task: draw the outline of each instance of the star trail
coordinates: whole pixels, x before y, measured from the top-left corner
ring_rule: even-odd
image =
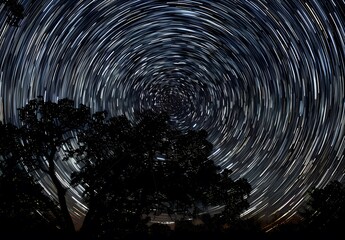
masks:
[[[323,187],[331,180],[344,181],[345,167],[344,151],[345,145],[345,88],[344,84],[345,36],[345,0],[283,0],[279,1],[249,0],[186,0],[174,1],[152,0],[83,1],[71,0],[47,0],[43,1],[18,1],[24,5],[25,17],[16,28],[6,23],[6,9],[0,4],[0,120],[19,124],[17,108],[25,105],[30,100],[42,94],[46,100],[56,101],[62,98],[72,98],[77,105],[81,103],[91,107],[91,111],[108,110],[110,117],[124,114],[132,120],[136,111],[147,109],[168,111],[177,126],[182,129],[206,129],[209,133],[209,141],[215,146],[211,157],[221,167],[233,170],[233,178],[247,178],[253,189],[250,198],[250,207],[243,215],[247,217],[255,216],[261,219],[291,218],[303,203],[307,190],[312,186]],[[78,222],[88,208],[82,203],[82,189],[77,187],[69,191],[69,202],[74,219]],[[71,161],[58,166],[60,179],[69,187],[69,174],[79,169],[76,162]],[[49,179],[41,178],[41,182],[48,194],[55,194]]]

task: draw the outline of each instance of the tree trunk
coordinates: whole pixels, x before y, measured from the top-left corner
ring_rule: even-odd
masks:
[[[66,189],[64,188],[59,180],[56,175],[54,159],[55,153],[51,155],[49,161],[48,159],[49,165],[49,176],[50,176],[55,187],[56,187],[58,199],[60,206],[64,224],[63,228],[68,232],[71,233],[75,233],[75,227],[73,221],[69,212],[65,196],[66,192]]]
[[[86,238],[89,237],[97,231],[97,225],[99,221],[99,216],[100,218],[101,214],[99,211],[96,211],[95,207],[100,207],[95,204],[93,204],[92,199],[88,205],[89,209],[84,218],[83,224],[82,225],[79,231],[81,235],[81,236]]]
[[[92,226],[92,222],[93,216],[91,215],[94,215],[92,210],[90,207],[84,218],[83,223],[80,229],[80,232],[84,233],[88,233],[86,232],[91,229],[89,228]]]

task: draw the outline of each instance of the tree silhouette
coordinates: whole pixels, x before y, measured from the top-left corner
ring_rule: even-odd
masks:
[[[43,227],[47,230],[54,230],[59,223],[58,210],[54,202],[47,196],[43,192],[43,188],[39,185],[35,179],[28,174],[20,163],[19,152],[20,148],[18,138],[18,129],[14,126],[10,124],[3,124],[0,121],[0,190],[0,232],[5,232],[14,234],[20,232],[31,233],[29,232],[43,231]]]
[[[81,229],[88,236],[94,235],[98,238],[109,239],[115,236],[124,236],[128,232],[136,232],[145,231],[150,217],[165,214],[169,215],[172,219],[186,219],[198,217],[200,213],[205,212],[211,206],[224,205],[224,210],[215,216],[219,225],[230,224],[239,219],[240,213],[248,207],[247,198],[251,190],[249,183],[243,179],[235,181],[231,179],[229,170],[221,170],[209,157],[212,150],[212,144],[207,141],[207,132],[202,130],[184,132],[174,129],[169,123],[169,117],[166,113],[157,114],[147,111],[139,115],[138,119],[132,122],[123,116],[115,117],[108,119],[106,112],[99,112],[94,115],[89,131],[79,134],[79,155],[83,167],[81,171],[74,175],[73,183],[82,185],[85,189],[85,194],[89,209]]]
[[[18,109],[21,124],[18,128],[10,124],[0,124],[0,186],[2,190],[0,194],[0,217],[2,222],[13,223],[23,221],[23,230],[37,229],[43,226],[59,226],[64,232],[75,233],[74,227],[65,196],[70,183],[59,178],[60,171],[57,165],[61,161],[68,161],[71,157],[79,160],[81,170],[72,174],[72,184],[76,185],[80,184],[84,189],[85,199],[89,208],[81,228],[82,238],[109,239],[125,237],[130,233],[147,233],[150,219],[165,214],[173,220],[180,221],[198,218],[204,220],[204,224],[210,223],[218,230],[238,222],[241,212],[248,207],[247,198],[252,190],[249,184],[244,178],[235,181],[230,178],[231,171],[217,166],[209,159],[213,146],[207,139],[207,131],[179,131],[172,126],[168,115],[164,113],[159,114],[149,111],[139,114],[135,120],[131,121],[124,116],[108,117],[106,112],[97,112],[91,116],[89,108],[83,105],[76,108],[72,100],[62,99],[55,103],[39,97]],[[36,178],[31,177],[33,173],[50,179],[56,191],[56,202],[45,195]],[[223,210],[207,218],[203,217],[211,206],[223,206]],[[158,231],[164,228],[152,227]]]
[[[307,230],[319,233],[344,233],[345,221],[345,185],[337,181],[332,181],[324,188],[312,188],[309,192],[309,199],[306,206],[301,213],[304,219],[305,225],[306,223]]]
[[[7,17],[8,17],[7,21],[11,26],[15,26],[17,27],[19,26],[19,22],[24,18],[24,7],[16,0],[0,0],[0,3],[2,3],[4,4],[7,11]]]
[[[62,228],[70,232],[74,232],[74,224],[70,215],[66,201],[65,196],[68,186],[59,180],[58,175],[57,161],[62,161],[68,159],[60,156],[64,154],[63,149],[74,149],[71,145],[73,139],[76,133],[83,130],[90,117],[90,112],[88,108],[81,104],[79,108],[74,108],[74,101],[67,99],[62,99],[55,103],[49,101],[45,102],[41,96],[36,99],[32,100],[22,108],[19,108],[19,116],[22,124],[19,130],[20,139],[22,144],[19,153],[22,164],[26,166],[29,172],[38,171],[42,174],[46,174],[51,180],[56,190],[57,197],[63,220]]]

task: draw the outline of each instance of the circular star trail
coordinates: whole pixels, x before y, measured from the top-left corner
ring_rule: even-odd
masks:
[[[196,0],[165,1],[161,0],[86,1],[66,0],[48,0],[44,1],[22,1],[25,11],[25,17],[18,28],[6,25],[6,10],[1,4],[0,49],[1,72],[0,79],[1,120],[18,123],[17,108],[25,105],[30,100],[42,94],[46,100],[55,101],[62,98],[68,98],[91,107],[92,111],[107,110],[110,116],[125,114],[131,120],[135,112],[145,109],[169,111],[174,122],[182,129],[206,129],[209,133],[209,140],[215,145],[211,159],[224,168],[233,169],[233,179],[242,177],[248,179],[253,188],[250,198],[250,207],[243,215],[267,219],[280,217],[289,218],[295,214],[311,186],[323,187],[331,180],[344,181],[345,115],[344,81],[345,25],[345,2],[341,0],[285,0],[280,1]],[[70,191],[71,210],[75,219],[81,219],[86,209],[81,200],[81,189],[77,188]],[[74,162],[59,166],[59,173],[67,187],[70,173],[79,168]],[[53,192],[49,180],[41,179],[42,183],[49,193]]]

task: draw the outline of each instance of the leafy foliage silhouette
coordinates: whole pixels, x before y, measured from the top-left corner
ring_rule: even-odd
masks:
[[[38,171],[48,176],[54,185],[58,199],[59,205],[63,219],[63,224],[62,228],[71,232],[75,232],[74,225],[69,212],[65,196],[68,189],[58,177],[57,161],[63,161],[67,159],[59,157],[64,154],[63,148],[74,149],[71,145],[75,135],[79,131],[83,131],[90,117],[90,111],[86,106],[82,105],[78,108],[74,108],[74,101],[67,99],[61,99],[56,103],[49,101],[44,101],[43,96],[36,99],[32,100],[26,105],[19,109],[19,116],[22,124],[19,130],[20,138],[22,146],[19,152],[22,163],[27,167],[29,172]]]
[[[25,16],[24,11],[24,7],[16,0],[0,0],[0,4],[4,4],[5,8],[7,11],[7,21],[10,26],[13,26],[18,27],[21,20],[23,20]]]
[[[304,222],[306,225],[307,230],[322,233],[337,233],[344,230],[345,225],[345,186],[341,182],[334,180],[329,183],[326,187],[322,188],[312,188],[309,192],[309,199],[307,202],[306,206],[301,213],[304,219]]]
[[[240,219],[240,215],[249,205],[247,199],[252,188],[244,178],[234,181],[230,178],[230,170],[221,170],[209,157],[212,150],[212,144],[207,141],[207,132],[202,130],[184,132],[174,129],[169,123],[169,116],[165,113],[156,114],[150,111],[144,111],[133,123],[123,116],[108,118],[106,112],[99,112],[95,114],[89,131],[83,132],[79,137],[80,150],[79,148],[80,161],[83,165],[82,170],[74,175],[73,183],[82,185],[85,189],[85,194],[89,209],[81,230],[87,232],[87,236],[94,234],[99,238],[108,239],[112,236],[122,236],[129,232],[137,232],[146,231],[147,224],[150,218],[163,214],[170,216],[173,220],[195,218],[212,206],[224,205],[224,210],[213,216],[219,226],[226,224],[231,224]],[[109,235],[104,235],[105,231]]]
[[[76,232],[66,200],[66,193],[70,185],[59,178],[59,161],[69,161],[73,158],[79,161],[82,170],[72,173],[72,185],[80,185],[84,187],[84,195],[88,210],[79,234],[82,239],[110,239],[127,237],[132,233],[148,234],[151,219],[162,215],[167,216],[174,221],[182,221],[192,219],[200,219],[206,224],[212,222],[212,230],[221,229],[240,220],[240,215],[249,205],[247,201],[252,187],[244,178],[235,181],[230,178],[231,171],[217,166],[209,159],[213,146],[207,139],[207,132],[203,130],[183,132],[174,128],[167,113],[157,114],[149,110],[138,114],[132,122],[124,116],[108,117],[106,112],[102,111],[91,114],[89,108],[84,105],[75,108],[73,100],[62,99],[57,102],[45,101],[42,96],[30,101],[23,107],[18,109],[21,124],[18,128],[10,124],[0,124],[0,154],[1,220],[9,222],[10,217],[14,222],[21,218],[24,228],[36,229],[40,226],[59,227],[62,231],[74,237]],[[36,178],[37,174],[50,179],[56,191],[56,201],[47,197]],[[223,206],[222,210],[212,216],[206,213],[212,206]],[[155,225],[154,229],[164,229]]]
[[[20,163],[20,156],[19,152],[21,148],[18,144],[18,129],[14,126],[10,124],[4,124],[0,123],[0,190],[0,232],[4,233],[27,232],[43,231],[43,227],[47,230],[53,231],[59,223],[59,211],[52,199],[43,194],[43,188],[39,185],[35,179],[28,174]]]

